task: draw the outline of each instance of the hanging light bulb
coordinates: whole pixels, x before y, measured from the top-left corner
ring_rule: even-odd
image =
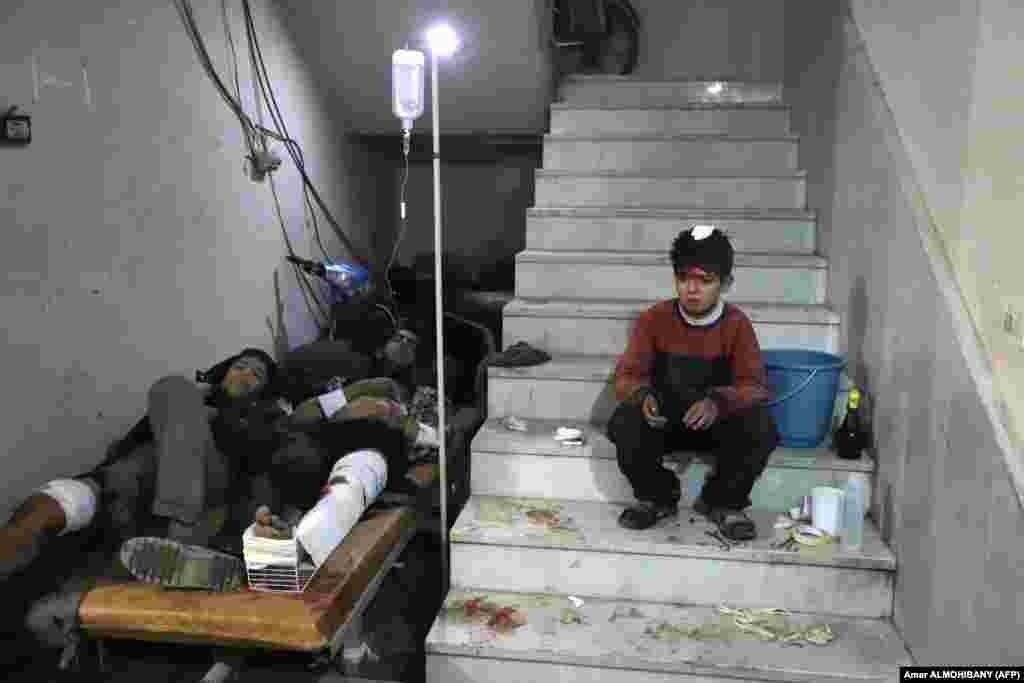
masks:
[[[452,27],[444,22],[431,27],[427,32],[427,40],[433,53],[438,56],[444,58],[451,57],[457,50],[459,46],[459,40],[457,35]]]
[[[407,137],[414,121],[424,112],[424,71],[425,59],[423,51],[401,49],[394,51],[392,59],[393,96],[393,113],[401,120],[404,133]]]

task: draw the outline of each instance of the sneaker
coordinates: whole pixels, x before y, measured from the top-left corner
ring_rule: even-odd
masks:
[[[755,524],[745,511],[722,508],[713,508],[706,517],[715,524],[722,535],[730,541],[745,541],[754,539],[757,535]]]
[[[678,511],[677,504],[661,505],[648,501],[639,501],[632,506],[626,508],[620,516],[618,521],[619,525],[625,528],[635,530],[642,530],[654,526],[659,520],[676,515]]]
[[[744,541],[756,538],[756,526],[752,519],[744,511],[720,507],[714,507],[705,502],[699,495],[693,504],[694,511],[703,516],[716,525],[723,536],[732,541]]]
[[[137,537],[128,540],[120,547],[119,556],[122,563],[136,579],[148,583],[157,584],[166,588],[194,589],[223,592],[240,590],[244,582],[245,566],[240,558],[199,546],[187,545],[171,540],[154,537]]]

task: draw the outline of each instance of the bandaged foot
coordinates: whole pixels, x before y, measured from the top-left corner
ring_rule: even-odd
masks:
[[[273,514],[269,506],[263,505],[256,510],[254,517],[253,534],[258,537],[280,540],[286,540],[293,538],[293,529],[283,520],[277,515]]]

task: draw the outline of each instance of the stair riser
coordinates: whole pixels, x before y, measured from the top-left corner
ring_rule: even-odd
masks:
[[[661,171],[674,170],[680,175],[712,174],[720,171],[773,174],[781,174],[797,169],[797,146],[795,142],[782,140],[734,141],[720,139],[704,140],[560,140],[548,137],[543,144],[543,167],[549,169],[585,171]]]
[[[554,354],[618,355],[624,350],[635,319],[619,319],[571,317],[559,318],[510,315],[506,313],[503,317],[503,337],[510,342],[525,341]],[[837,353],[839,325],[776,324],[754,323],[755,331],[762,348],[800,348]]]
[[[749,220],[725,220],[694,218],[634,217],[596,217],[583,215],[579,217],[557,216],[527,216],[526,248],[544,250],[589,250],[667,252],[680,231],[689,226],[700,224],[712,224],[728,233],[734,249],[741,252],[786,253],[813,253],[815,245],[815,221]]]
[[[470,682],[491,683],[522,683],[526,681],[546,681],[562,683],[740,683],[746,681],[753,683],[763,683],[764,678],[754,679],[660,672],[654,672],[596,666],[583,666],[506,659],[462,656],[431,653],[429,644],[426,659],[426,680],[438,683],[466,683]]]
[[[874,618],[891,616],[892,574],[888,572],[815,565],[714,560],[698,557],[677,557],[462,543],[453,534],[451,549],[452,585],[481,586],[498,591],[561,593],[575,596],[706,605],[728,604],[739,607],[765,608],[774,607],[797,611]]]
[[[533,498],[552,498],[628,504],[636,500],[631,487],[614,460],[603,458],[544,456],[473,451],[471,491],[476,495],[491,495]],[[756,483],[751,495],[753,508],[782,511],[799,504],[801,496],[808,495],[815,486],[844,487],[850,472],[843,471],[773,467],[769,465]],[[688,508],[699,493],[710,467],[703,462],[693,462],[679,476],[683,494],[681,505]]]
[[[581,206],[672,207],[721,208],[727,209],[770,208],[803,209],[806,203],[804,178],[764,178],[624,177],[552,176],[537,175],[534,206],[543,207]]]
[[[575,80],[571,79],[562,84],[560,90],[560,100],[573,105],[592,106],[620,105],[641,108],[647,106],[682,106],[693,103],[754,104],[780,104],[782,100],[782,85],[775,83],[733,83],[717,95],[709,93],[710,82],[667,82],[655,83],[647,82]]]
[[[515,416],[534,419],[555,418],[590,421],[600,423],[607,423],[617,403],[611,383],[600,381],[500,377],[490,376],[488,383],[488,415],[492,417]]]
[[[612,133],[625,135],[676,134],[785,135],[790,133],[789,116],[787,110],[729,109],[588,109],[562,110],[555,108],[551,111],[550,133],[554,134],[595,135]]]
[[[672,271],[668,264],[646,265],[618,264],[526,262],[517,256],[516,271],[516,296],[528,298],[571,298],[617,300],[636,300],[670,298],[676,296]],[[740,266],[734,269],[735,282],[729,292],[731,298],[739,301],[805,304],[822,304],[826,294],[826,271],[822,269],[768,268]]]

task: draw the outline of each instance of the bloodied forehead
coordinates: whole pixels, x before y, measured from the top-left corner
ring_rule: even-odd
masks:
[[[708,271],[698,266],[689,266],[679,275],[681,279],[691,278],[689,277],[698,278],[716,277],[718,274],[712,271]]]

